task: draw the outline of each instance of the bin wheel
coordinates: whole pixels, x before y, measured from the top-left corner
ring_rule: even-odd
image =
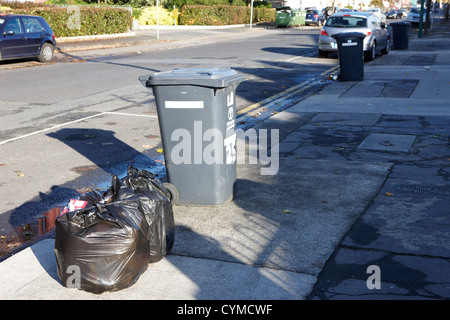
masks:
[[[179,193],[177,189],[173,184],[166,182],[162,184],[168,192],[170,201],[172,205],[176,204],[178,202],[179,198]]]
[[[337,80],[341,82],[345,81],[345,77],[343,73],[339,73],[337,77]]]

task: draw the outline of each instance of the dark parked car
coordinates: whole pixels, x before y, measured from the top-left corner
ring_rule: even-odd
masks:
[[[390,11],[385,14],[386,16],[386,18],[391,19],[395,19],[399,18],[398,11],[399,10],[392,10]]]
[[[314,24],[320,26],[321,26],[324,24],[325,18],[321,11],[315,8],[306,8],[306,11],[305,24]]]
[[[44,18],[37,16],[33,16],[9,14],[0,14],[0,60],[15,59],[19,58],[36,57],[42,62],[48,62],[52,60],[56,46],[55,36],[53,31]]]

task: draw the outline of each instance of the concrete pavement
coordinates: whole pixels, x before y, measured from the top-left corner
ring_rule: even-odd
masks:
[[[178,299],[182,300],[225,299],[285,300],[298,299],[450,299],[450,243],[449,222],[450,192],[449,178],[450,168],[449,136],[450,118],[449,100],[450,42],[448,23],[436,27],[432,34],[411,41],[409,50],[393,51],[366,64],[364,81],[355,82],[336,82],[290,108],[276,114],[252,128],[261,134],[261,129],[278,130],[279,140],[271,149],[279,151],[279,169],[276,175],[261,175],[261,162],[239,164],[235,200],[219,208],[174,206],[176,229],[175,243],[170,255],[161,261],[151,265],[135,284],[124,290],[97,295],[63,287],[57,277],[53,250],[54,239],[47,238],[0,262],[0,299]]]

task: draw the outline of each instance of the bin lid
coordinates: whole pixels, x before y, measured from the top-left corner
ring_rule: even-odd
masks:
[[[340,33],[331,35],[334,39],[347,38],[365,38],[366,36],[366,35],[360,32],[343,32],[345,33]]]
[[[412,25],[410,23],[405,21],[400,21],[402,22],[394,22],[390,23],[391,27],[392,25],[395,26],[408,26]]]
[[[182,68],[169,71],[155,73],[150,75],[144,75],[139,77],[139,79],[143,85],[147,87],[160,86],[183,85],[189,85],[216,88],[222,88],[227,87],[245,80],[245,77],[229,67],[216,67],[214,68]]]

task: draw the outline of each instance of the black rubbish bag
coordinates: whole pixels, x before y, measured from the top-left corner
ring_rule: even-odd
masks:
[[[144,213],[149,225],[149,231],[147,236],[150,242],[150,263],[156,262],[164,258],[173,246],[175,234],[175,226],[171,201],[170,200],[170,195],[161,182],[155,178],[153,174],[145,170],[138,170],[133,167],[129,167],[128,174],[122,181],[126,186],[133,190],[140,199],[141,208]]]
[[[171,204],[166,192],[161,183],[147,171],[130,168],[127,176],[121,181],[115,175],[112,180],[112,186],[103,193],[93,191],[81,196],[79,201],[84,202],[84,208],[64,213],[56,220],[55,253],[58,275],[64,285],[95,293],[120,290],[134,284],[142,273],[147,269],[148,263],[157,261],[164,257],[171,248],[174,238],[174,222]]]

